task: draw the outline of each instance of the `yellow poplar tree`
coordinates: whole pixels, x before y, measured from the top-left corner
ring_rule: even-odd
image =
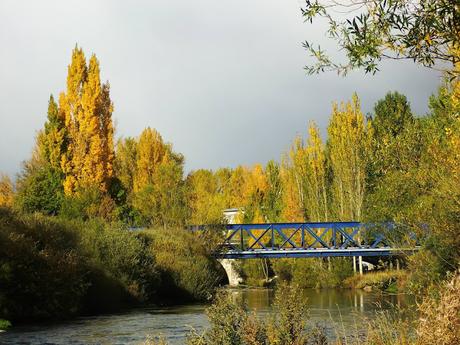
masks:
[[[113,105],[110,99],[110,88],[108,83],[101,85],[99,63],[95,55],[91,57],[87,67],[84,54],[81,48],[76,47],[72,54],[72,61],[68,68],[67,85],[67,92],[60,95],[60,108],[64,115],[66,126],[68,130],[68,145],[66,154],[62,156],[61,163],[62,169],[65,175],[64,188],[66,194],[72,194],[81,189],[89,187],[96,187],[101,191],[105,192],[113,175],[113,165],[114,155],[112,113]]]
[[[360,103],[356,94],[354,94],[351,102],[343,103],[339,106],[334,103],[332,115],[328,129],[328,143],[330,163],[333,175],[332,186],[332,198],[335,208],[335,218],[340,221],[361,220],[361,215],[365,189],[365,178],[366,156],[368,152],[371,140],[371,132],[365,122],[365,118],[360,109]]]
[[[232,172],[229,181],[228,193],[229,197],[229,206],[233,208],[244,208],[246,201],[246,182],[250,174],[247,168],[241,166],[237,166]],[[240,214],[238,217],[237,222],[242,222],[244,215]]]
[[[154,129],[148,128],[144,129],[139,137],[137,147],[137,153],[136,174],[134,178],[134,190],[135,192],[139,191],[147,185],[154,183],[154,176],[159,167],[167,158],[167,148],[160,134]]]
[[[187,179],[187,200],[190,211],[190,224],[217,224],[221,223],[223,219],[223,215],[222,211],[226,208],[225,203],[224,194],[219,189],[218,180],[218,176],[210,170],[201,169],[190,173]]]
[[[282,210],[281,217],[284,221],[289,222],[300,222],[304,221],[304,213],[302,208],[302,204],[300,196],[296,179],[295,173],[290,163],[289,159],[286,156],[283,160],[280,173],[283,185],[283,193],[282,195],[284,208],[283,206]]]
[[[268,186],[267,180],[264,171],[263,166],[257,163],[251,170],[250,177],[247,181],[245,197],[246,201],[247,208],[251,208],[253,210],[253,214],[252,219],[246,219],[249,221],[255,223],[262,223],[266,222],[262,208],[263,202]]]
[[[14,195],[13,183],[12,182],[8,175],[4,174],[0,174],[0,207],[11,207],[13,203]]]
[[[288,193],[296,193],[295,199],[297,200],[298,204],[297,208],[303,216],[302,220],[317,221],[315,222],[328,220],[329,214],[326,180],[326,162],[324,148],[317,126],[312,122],[309,127],[308,132],[308,136],[306,145],[300,136],[296,137],[284,165],[287,172],[285,175]],[[286,197],[292,199],[292,195]],[[287,199],[286,202],[293,202]]]
[[[150,128],[145,128],[137,140],[136,147],[136,161],[133,179],[133,205],[140,213],[143,218],[142,221],[146,224],[159,226],[176,225],[183,224],[186,218],[185,201],[185,189],[183,177],[183,167],[184,159],[182,155],[174,152],[171,145],[163,142],[161,135],[154,129]]]
[[[307,162],[307,157],[302,138],[298,135],[294,140],[286,160],[286,168],[289,172],[290,181],[293,185],[292,191],[293,189],[297,195],[296,198],[299,203],[297,207],[299,208],[302,215],[302,220],[309,218],[307,212],[306,206],[305,193],[306,183],[305,178],[307,174],[308,165]]]
[[[312,122],[309,127],[307,145],[305,149],[306,153],[308,167],[306,173],[307,182],[306,191],[307,200],[306,204],[309,210],[310,220],[318,222],[323,221],[327,221],[329,217],[328,206],[326,180],[326,162],[324,148],[318,129],[314,122]]]
[[[121,182],[128,193],[132,192],[134,188],[134,179],[136,175],[137,167],[137,143],[136,139],[132,138],[127,138],[125,139],[119,139],[116,146],[116,152],[114,164],[114,168],[115,174]]]
[[[68,66],[67,83],[67,88],[66,92],[61,92],[59,100],[59,108],[64,113],[65,125],[68,131],[69,139],[66,153],[61,157],[61,167],[65,175],[64,188],[65,193],[69,195],[74,193],[77,182],[76,169],[74,159],[75,151],[77,150],[76,139],[78,129],[76,119],[81,118],[81,100],[83,85],[86,79],[87,71],[86,60],[82,49],[77,47],[72,52],[71,64]]]

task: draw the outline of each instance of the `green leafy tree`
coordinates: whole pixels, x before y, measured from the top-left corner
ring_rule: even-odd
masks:
[[[32,171],[27,170],[18,178],[18,190],[15,202],[18,207],[25,212],[41,212],[46,214],[55,215],[58,213],[62,205],[63,197],[62,176],[60,172],[46,166],[42,166]]]
[[[134,190],[132,201],[134,208],[138,210],[141,216],[143,225],[151,225],[162,226],[183,224],[186,218],[185,195],[185,189],[183,177],[183,168],[184,160],[183,155],[173,152],[171,144],[165,144],[159,133],[153,129],[147,128],[141,134],[137,142],[136,171],[133,179],[134,183]]]
[[[410,135],[414,134],[417,129],[414,124],[415,120],[411,110],[410,105],[405,96],[396,92],[392,93],[390,92],[382,99],[375,104],[374,110],[374,114],[371,120],[371,125],[373,133],[373,137],[370,150],[372,157],[370,161],[368,176],[371,188],[376,183],[389,171],[401,168],[402,162],[404,158],[404,154],[411,154],[412,158],[415,152],[403,152],[407,141]]]
[[[60,159],[62,154],[65,150],[66,142],[66,130],[64,120],[60,113],[52,95],[49,100],[47,118],[43,129],[38,133],[34,150],[31,158],[23,164],[22,170],[18,177],[17,186],[17,195],[15,201],[15,205],[20,209],[26,212],[42,212],[46,214],[56,214],[59,212],[63,198],[63,174],[60,165]]]
[[[353,220],[357,221],[361,220],[363,203],[366,186],[365,182],[367,158],[371,139],[371,133],[366,125],[364,117],[360,109],[360,104],[357,95],[354,95],[351,102],[344,103],[339,107],[334,104],[332,115],[328,129],[328,155],[330,163],[330,167],[333,175],[332,180],[332,190],[333,208],[336,219],[342,221]]]
[[[263,208],[265,216],[268,222],[276,222],[280,221],[281,213],[283,209],[283,197],[282,199],[283,187],[280,172],[280,168],[279,164],[271,160],[266,164],[265,172],[267,183],[267,190],[265,195]]]
[[[53,170],[62,173],[61,164],[61,158],[66,149],[68,132],[65,126],[65,120],[63,114],[59,111],[58,106],[54,99],[53,95],[51,95],[48,104],[47,120],[45,123],[44,128],[39,134],[37,140],[41,157],[46,161]]]
[[[116,147],[116,154],[114,164],[115,174],[121,182],[128,193],[132,193],[134,186],[134,180],[137,172],[137,168],[136,164],[137,160],[138,143],[137,143],[136,139],[128,137],[129,138],[118,140]]]
[[[427,117],[414,119],[412,124],[398,134],[397,139],[391,149],[389,164],[387,169],[366,199],[366,218],[373,220],[393,220],[410,225],[413,231],[417,232],[424,246],[422,251],[410,257],[409,261],[411,274],[409,285],[413,291],[419,292],[426,289],[445,277],[448,272],[456,269],[460,260],[460,244],[458,240],[459,191],[460,175],[459,157],[460,143],[460,128],[458,120],[459,107],[456,101],[456,84],[447,83],[430,101],[431,114]],[[395,158],[397,164],[392,163]]]
[[[316,58],[316,63],[306,67],[307,72],[311,74],[331,70],[344,74],[353,69],[359,68],[371,73],[378,71],[378,64],[383,59],[408,59],[428,67],[433,67],[437,62],[454,64],[458,62],[458,56],[452,50],[460,45],[460,7],[457,0],[354,0],[348,1],[306,0],[305,5],[302,9],[302,14],[306,22],[311,22],[317,18],[324,18],[328,23],[327,36],[337,42],[346,55],[346,60],[342,62],[333,61],[327,53],[318,46],[311,42],[305,42],[304,46],[312,57]]]
[[[223,222],[223,210],[226,208],[224,192],[225,193],[221,178],[217,172],[215,173],[210,170],[201,169],[190,173],[187,177],[186,182],[187,206],[189,209],[189,224],[219,224]]]

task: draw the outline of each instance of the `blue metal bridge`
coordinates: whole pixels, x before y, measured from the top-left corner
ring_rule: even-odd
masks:
[[[386,256],[408,254],[418,250],[415,235],[400,225],[393,223],[383,223],[375,224],[356,222],[324,222],[320,223],[281,223],[259,224],[230,224],[219,227],[224,239],[215,252],[216,258],[231,259],[274,258],[331,257]],[[192,230],[205,230],[207,226],[192,227]]]

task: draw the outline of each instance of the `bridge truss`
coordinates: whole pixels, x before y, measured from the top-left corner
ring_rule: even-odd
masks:
[[[337,257],[370,256],[388,256],[414,252],[418,247],[415,240],[415,236],[405,231],[401,231],[400,227],[393,223],[374,224],[355,222],[325,222],[321,223],[282,223],[260,224],[233,224],[225,225],[223,230],[224,240],[214,255],[219,258],[236,259],[265,258]]]

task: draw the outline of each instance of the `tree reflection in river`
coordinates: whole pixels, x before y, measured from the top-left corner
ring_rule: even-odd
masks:
[[[201,332],[208,324],[205,312],[205,305],[185,305],[170,307],[152,307],[133,310],[122,313],[78,318],[67,322],[25,325],[17,327],[0,335],[0,344],[44,344],[140,344],[149,335],[163,335],[173,345],[184,344],[187,332],[192,328]],[[334,335],[337,328],[357,330],[365,328],[363,319],[373,317],[377,311],[384,310],[398,313],[400,309],[413,303],[412,299],[404,295],[393,295],[377,293],[369,293],[359,290],[341,290],[337,289],[321,290],[304,290],[304,295],[308,300],[311,324],[321,323],[330,335]],[[262,316],[268,313],[273,300],[274,292],[270,289],[231,289],[236,299],[240,296],[250,309],[254,310]],[[296,301],[286,301],[290,303],[296,303]]]

